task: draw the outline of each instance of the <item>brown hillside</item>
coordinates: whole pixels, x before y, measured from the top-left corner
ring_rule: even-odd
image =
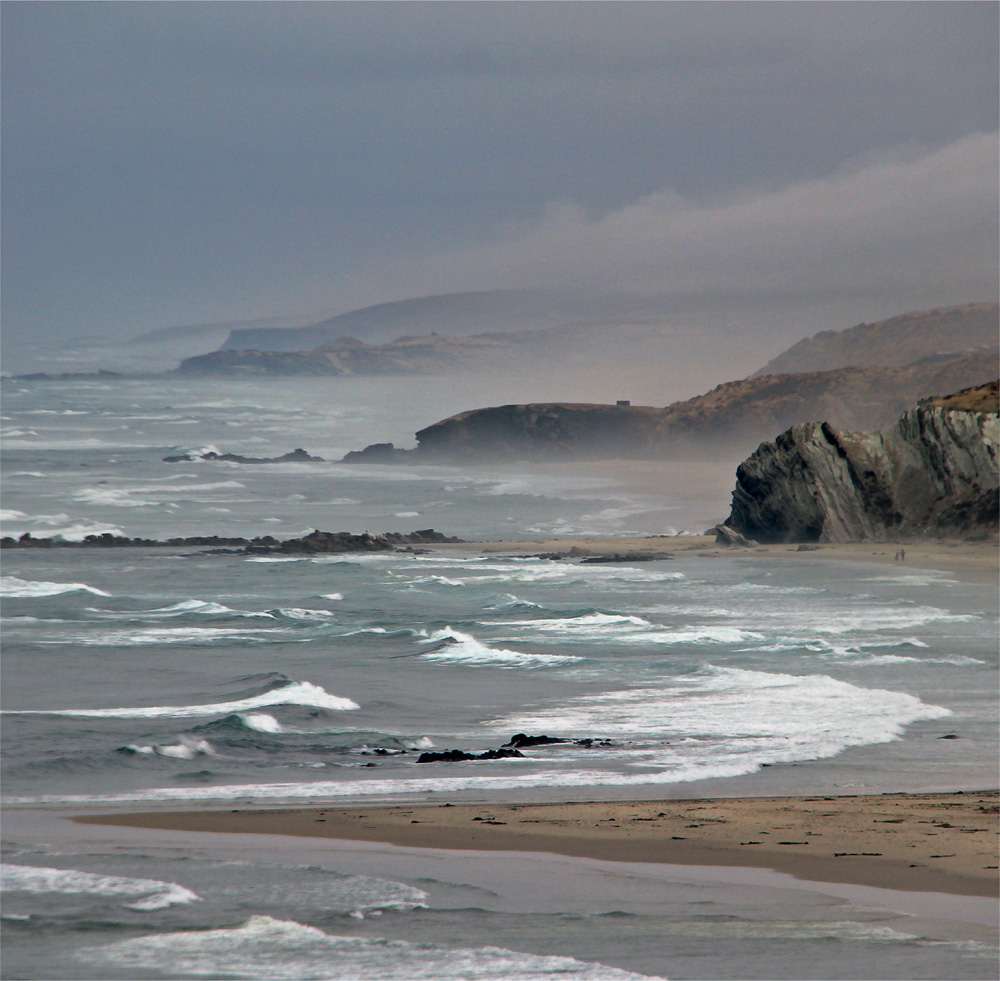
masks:
[[[978,349],[989,349],[997,346],[1000,303],[979,303],[909,313],[872,324],[863,323],[842,331],[825,331],[797,343],[773,359],[753,376],[832,370],[849,366],[902,366],[944,354],[956,354]]]
[[[964,389],[949,395],[922,400],[920,404],[926,407],[938,407],[953,410],[1000,413],[1000,380],[995,380],[986,384]]]

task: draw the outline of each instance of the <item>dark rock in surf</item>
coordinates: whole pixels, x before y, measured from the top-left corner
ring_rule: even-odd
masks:
[[[350,451],[338,462],[350,464],[360,464],[364,463],[381,464],[404,462],[413,457],[413,451],[398,449],[390,442],[370,444],[360,451]]]
[[[544,735],[534,736],[530,736],[523,733],[517,733],[501,748],[513,748],[517,749],[527,747],[556,744],[564,744],[570,741],[566,739]]]
[[[265,458],[251,457],[230,453],[219,453],[212,451],[201,453],[192,452],[164,457],[162,461],[171,463],[180,462],[192,462],[200,460],[207,460],[229,462],[244,464],[274,464],[294,462],[324,462],[323,458],[311,455],[302,448],[297,448],[279,457]]]
[[[452,762],[474,760],[494,760],[512,758],[524,758],[522,753],[515,749],[500,748],[502,749],[490,750],[480,754],[469,753],[461,750],[448,750],[441,752],[426,752],[421,754],[415,762],[419,763],[442,762]]]
[[[628,552],[626,553],[616,553],[604,555],[597,555],[583,558],[580,564],[604,564],[645,562],[674,559],[674,554],[667,552]]]

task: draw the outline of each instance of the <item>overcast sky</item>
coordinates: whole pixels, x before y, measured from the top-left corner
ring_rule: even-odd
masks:
[[[3,310],[5,345],[50,334],[128,336],[164,326],[288,314],[329,315],[363,304],[439,292],[522,286],[586,286],[604,290],[891,291],[941,302],[997,298],[997,5],[991,2],[789,3],[45,3],[8,0],[1,4],[3,85]]]

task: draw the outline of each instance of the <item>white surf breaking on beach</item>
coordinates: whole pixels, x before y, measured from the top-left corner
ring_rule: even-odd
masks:
[[[201,976],[235,976],[251,979],[283,978],[292,981],[321,978],[330,981],[433,981],[660,981],[666,980],[561,956],[529,954],[496,947],[452,948],[439,944],[413,943],[408,941],[333,935],[299,922],[258,915],[234,926],[218,929],[163,933],[80,950],[77,957],[86,963],[107,965],[120,970],[159,970],[167,961],[178,974]]]
[[[55,893],[71,894],[76,893],[114,897],[130,897],[133,901],[123,904],[132,909],[147,911],[157,910],[175,904],[186,904],[200,900],[198,895],[179,884],[154,880],[102,875],[69,869],[28,866],[3,863],[0,867],[0,887],[4,892]]]

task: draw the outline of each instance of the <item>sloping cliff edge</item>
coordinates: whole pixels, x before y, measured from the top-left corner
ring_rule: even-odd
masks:
[[[771,442],[764,443],[738,467],[731,513],[722,526],[723,539],[728,530],[761,543],[804,542],[836,542],[921,536],[971,538],[987,538],[998,531],[998,449],[1000,445],[1000,416],[995,412],[957,410],[926,404],[906,412],[891,428],[869,432],[841,432],[824,422],[794,425]]]

